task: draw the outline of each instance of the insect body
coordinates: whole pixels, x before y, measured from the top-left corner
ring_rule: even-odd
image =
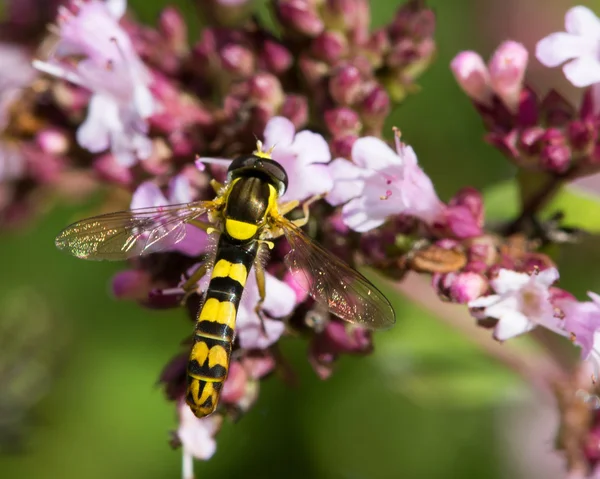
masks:
[[[260,143],[254,154],[236,159],[229,166],[227,184],[216,188],[218,194],[214,200],[151,208],[145,208],[102,215],[77,222],[63,230],[56,239],[56,246],[80,258],[92,260],[118,260],[161,251],[183,239],[189,225],[220,232],[220,237],[213,263],[210,281],[198,316],[188,368],[186,401],[197,416],[202,417],[212,413],[217,406],[221,389],[227,376],[234,335],[237,311],[248,276],[253,268],[259,291],[260,301],[256,308],[257,313],[265,296],[265,279],[263,269],[257,257],[271,245],[270,240],[285,235],[291,249],[285,261],[292,274],[315,300],[341,319],[373,329],[387,328],[395,322],[394,312],[389,302],[366,278],[307,237],[299,227],[307,222],[308,209],[304,207],[305,217],[292,222],[284,215],[299,206],[297,202],[278,203],[287,187],[287,176],[283,168],[262,150]],[[210,228],[197,218],[206,213],[210,216]],[[199,268],[200,278],[207,268]],[[191,285],[198,279],[193,275]]]

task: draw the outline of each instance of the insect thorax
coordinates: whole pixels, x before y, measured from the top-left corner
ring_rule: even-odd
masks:
[[[267,216],[277,199],[278,195],[275,188],[268,179],[255,175],[244,176],[234,179],[230,188],[224,213],[225,227],[225,233],[232,239],[238,241],[247,241],[255,238],[264,224]]]

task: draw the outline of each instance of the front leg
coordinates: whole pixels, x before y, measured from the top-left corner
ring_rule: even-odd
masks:
[[[260,261],[257,261],[254,266],[257,286],[258,287],[259,299],[257,303],[254,308],[255,313],[260,318],[262,332],[265,337],[267,337],[267,333],[265,323],[265,319],[262,311],[262,307],[265,300],[266,294],[266,277],[264,269]]]

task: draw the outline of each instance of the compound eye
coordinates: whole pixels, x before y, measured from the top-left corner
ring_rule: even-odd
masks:
[[[282,185],[283,191],[280,191],[280,194],[282,194],[287,190],[288,182],[288,178],[286,173],[282,166],[275,162],[276,161],[272,161],[267,163],[265,161],[264,167],[273,178]]]
[[[241,168],[253,166],[255,158],[250,156],[242,156],[233,160],[230,164],[228,168],[228,174],[236,170]]]

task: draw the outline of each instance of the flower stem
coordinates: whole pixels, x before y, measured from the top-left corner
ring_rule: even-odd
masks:
[[[467,312],[465,306],[440,302],[426,279],[414,273],[409,273],[401,283],[395,285],[395,288],[411,300],[435,315],[438,319],[458,330],[485,354],[499,361],[520,375],[527,383],[532,385],[540,394],[550,401],[554,401],[553,385],[558,381],[566,379],[566,372],[551,354],[543,354],[522,350],[508,343],[502,343],[492,340],[490,331],[476,325],[473,319]]]

